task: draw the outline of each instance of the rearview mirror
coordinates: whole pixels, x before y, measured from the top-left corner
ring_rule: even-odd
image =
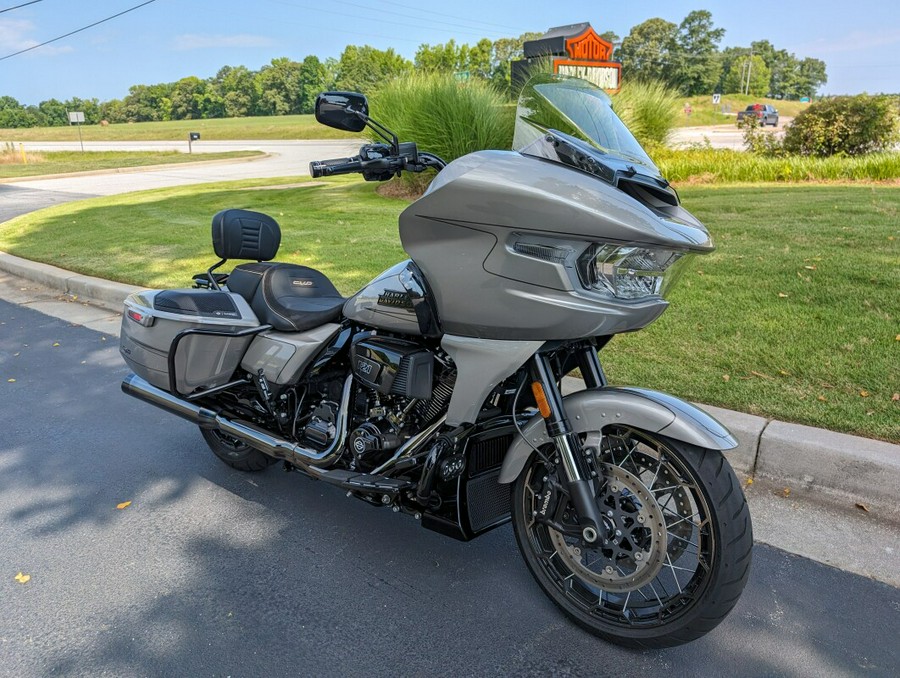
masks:
[[[341,92],[325,92],[318,95],[315,107],[315,117],[318,122],[327,126],[342,130],[353,132],[361,132],[366,126],[366,120],[368,116],[368,105],[366,97],[361,93]]]

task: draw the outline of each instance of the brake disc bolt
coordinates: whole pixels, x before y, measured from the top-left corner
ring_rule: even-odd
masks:
[[[641,515],[639,515],[637,519],[639,523],[643,523],[645,522],[645,518]]]
[[[610,517],[614,516],[613,515],[613,511],[612,510],[608,510],[607,512],[607,516]]]
[[[617,537],[622,535],[621,531],[617,529],[615,533]]]
[[[641,553],[636,553],[634,557],[636,558],[634,559],[638,561],[642,560],[643,557]]]
[[[387,505],[391,503],[391,499],[389,495],[385,494],[386,495],[383,495],[381,500],[383,505]]]
[[[610,566],[606,566],[605,568],[605,572],[608,574],[613,574],[613,568]]]

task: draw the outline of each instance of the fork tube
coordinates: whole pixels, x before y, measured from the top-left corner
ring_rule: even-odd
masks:
[[[572,430],[564,410],[562,396],[557,387],[548,356],[536,353],[532,360],[532,380],[541,386],[546,399],[547,407],[542,409],[548,434],[553,440],[565,473],[570,496],[578,514],[583,537],[588,542],[595,542],[601,533],[603,523],[595,498],[594,484],[591,479],[589,468],[584,459],[580,439]]]
[[[579,367],[580,367],[585,384],[588,389],[599,388],[606,386],[607,380],[598,356],[596,349],[592,346],[586,346],[580,350],[578,357]]]

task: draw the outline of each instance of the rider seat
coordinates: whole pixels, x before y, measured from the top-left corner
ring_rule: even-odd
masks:
[[[212,223],[212,237],[214,250],[222,260],[219,265],[231,258],[256,259],[256,263],[239,264],[227,277],[227,289],[240,295],[248,302],[260,321],[280,331],[293,332],[308,330],[338,319],[345,300],[324,274],[311,268],[293,264],[271,262],[277,253],[281,238],[280,228],[274,219],[261,213],[237,209],[228,209],[215,214]]]

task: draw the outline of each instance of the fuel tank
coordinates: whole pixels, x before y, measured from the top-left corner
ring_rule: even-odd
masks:
[[[418,267],[410,259],[399,263],[382,273],[346,302],[343,309],[344,316],[362,324],[403,334],[436,338],[441,336],[440,326],[425,279]]]

